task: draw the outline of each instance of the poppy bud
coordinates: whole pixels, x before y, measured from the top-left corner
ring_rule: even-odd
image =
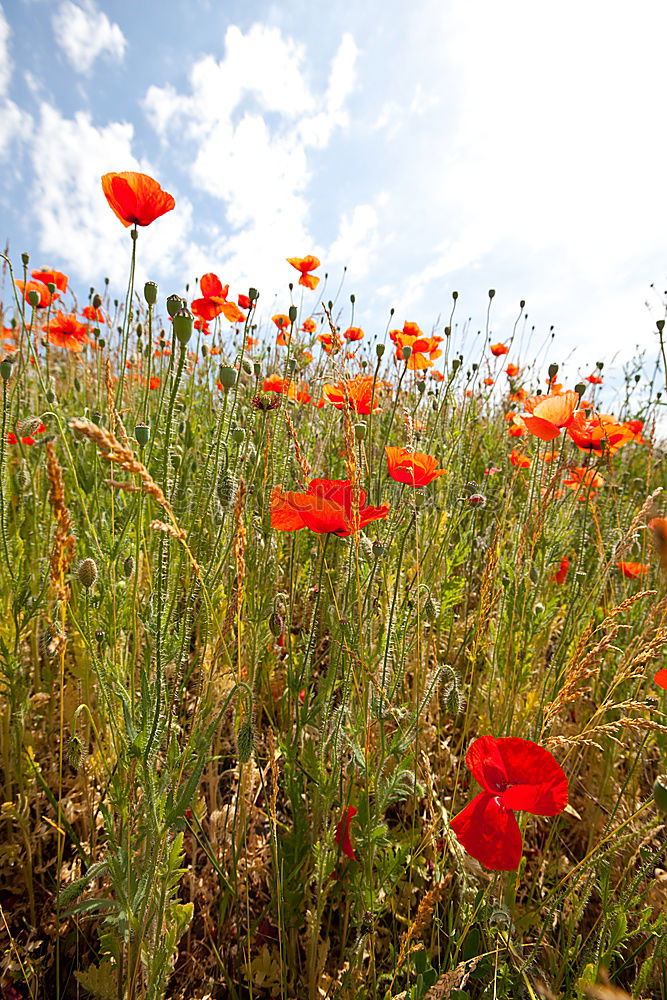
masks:
[[[172,294],[167,297],[166,305],[169,316],[173,318],[177,311],[182,307],[183,303],[181,297],[175,294]]]
[[[452,369],[455,373],[461,366],[461,361],[457,358],[456,358],[452,360]]]
[[[202,344],[201,347],[201,354],[204,359],[208,356],[208,348],[206,344]]]
[[[254,747],[254,731],[252,721],[247,721],[242,724],[237,736],[237,750],[239,762],[241,764],[247,763],[251,757]]]
[[[653,787],[653,798],[656,806],[662,813],[667,813],[667,775],[662,775],[657,777]]]
[[[602,371],[604,367],[604,362],[601,362],[599,361],[595,363],[598,370]]]
[[[28,266],[30,260],[30,256],[27,252],[23,252],[21,255],[21,259],[24,266]]]
[[[106,342],[105,338],[100,338],[99,343],[100,348],[104,349],[105,345],[106,347]]]
[[[439,613],[439,603],[434,599],[429,591],[424,601],[423,610],[424,618],[428,621],[434,621],[437,617]]]
[[[495,289],[490,289],[488,292],[489,299],[493,299],[495,295]]]
[[[52,403],[55,401],[56,397],[54,392],[52,389],[48,389],[45,394],[47,402]]]
[[[135,426],[134,435],[140,447],[144,447],[148,442],[150,434],[150,427],[145,423],[140,423]]]
[[[93,587],[97,579],[98,573],[97,565],[92,558],[87,558],[80,563],[78,570],[78,576],[80,581],[87,590]]]
[[[278,611],[274,610],[269,617],[269,628],[273,636],[277,638],[283,634],[285,630],[285,622],[283,617]]]
[[[253,372],[255,377],[258,378],[261,376],[261,364],[258,362],[254,362],[253,368]]]
[[[101,296],[97,293],[95,293],[92,299],[92,305],[95,310],[100,309],[102,305],[102,300]]]
[[[139,321],[136,326],[136,334],[139,339],[142,336],[143,332],[143,324]]]
[[[220,381],[225,391],[226,391],[235,386],[237,376],[234,368],[230,366],[221,366],[219,371]]]
[[[578,394],[581,399],[585,392],[586,387],[584,383],[577,383],[574,388],[574,391]]]
[[[39,305],[40,297],[39,293],[36,290],[32,289],[28,292],[27,299],[30,306],[34,308]]]
[[[84,756],[83,746],[80,740],[77,736],[73,736],[67,741],[65,753],[67,761],[74,770],[78,770],[82,763]]]
[[[378,360],[382,358],[385,352],[386,348],[384,344],[377,344],[375,349]]]
[[[174,333],[182,346],[186,345],[192,336],[194,317],[187,307],[180,307],[173,315],[173,327]]]
[[[238,487],[238,482],[234,474],[229,470],[225,470],[218,483],[218,497],[223,508],[228,508],[232,506],[235,500]]]
[[[180,468],[181,462],[181,456],[177,453],[173,453],[171,456],[171,461],[172,467],[176,470]]]
[[[360,442],[364,440],[366,436],[366,423],[361,422],[354,425],[355,439]]]
[[[6,359],[0,363],[0,377],[6,382],[10,379],[12,372],[12,362]]]
[[[235,443],[239,444],[243,442],[245,438],[245,431],[243,428],[237,427],[232,430],[231,435]]]
[[[520,309],[524,310],[526,303],[524,299],[520,300]]]
[[[452,292],[452,297],[455,302],[458,298],[459,293],[456,290]]]
[[[158,293],[158,285],[153,281],[147,281],[144,286],[144,296],[147,304],[151,306],[156,304]]]
[[[133,556],[129,555],[123,561],[123,572],[126,578],[130,578],[133,574],[135,565],[135,561]]]
[[[385,549],[384,545],[380,541],[376,540],[373,543],[373,554],[376,559],[381,557],[384,553]]]
[[[402,349],[402,355],[405,361],[407,362],[411,356],[412,352],[412,347],[406,344]]]
[[[259,293],[257,289],[256,289],[252,287],[248,289],[248,298],[252,301],[250,302],[255,301],[258,297]]]

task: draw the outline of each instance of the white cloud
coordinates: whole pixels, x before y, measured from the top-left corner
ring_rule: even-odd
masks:
[[[0,8],[0,163],[12,163],[15,153],[15,143],[28,137],[32,127],[32,119],[30,115],[21,109],[7,96],[13,68],[10,52],[10,28],[1,5]],[[18,169],[14,168],[15,174]]]
[[[379,218],[375,207],[370,204],[360,204],[355,207],[351,213],[342,215],[338,236],[328,250],[327,261],[328,266],[336,265],[346,266],[348,278],[352,281],[358,281],[368,275],[379,246]]]
[[[65,118],[49,104],[43,104],[31,151],[34,178],[30,201],[39,233],[39,248],[47,263],[55,261],[74,270],[83,279],[99,287],[104,276],[110,277],[112,286],[121,289],[127,280],[131,244],[129,234],[109,208],[101,188],[101,175],[112,170],[137,170],[154,175],[149,164],[137,160],[132,151],[133,127],[118,121],[97,128],[86,113],[79,113],[72,119]],[[188,234],[191,222],[191,207],[188,200],[176,196],[177,210],[157,219],[151,226],[139,229],[138,251],[138,282],[150,278],[158,281],[166,275],[182,272],[181,255],[188,252]]]
[[[309,205],[307,194],[312,175],[310,152],[327,147],[334,132],[347,126],[346,102],[354,86],[357,49],[352,36],[345,34],[333,59],[325,93],[318,94],[312,91],[305,62],[306,49],[275,28],[255,23],[246,34],[233,25],[226,32],[224,57],[219,60],[207,55],[194,64],[190,74],[190,93],[180,94],[172,86],[150,87],[143,102],[148,119],[165,144],[178,142],[192,152],[190,177],[196,188],[224,202],[226,218],[232,234],[220,238],[210,251],[229,279],[267,289],[283,286],[294,277],[283,258],[314,253],[327,260],[309,232]]]
[[[52,25],[56,41],[75,71],[84,74],[88,74],[97,58],[104,55],[119,62],[123,59],[127,42],[119,25],[110,21],[106,14],[98,9],[93,0],[79,0],[78,4],[70,0],[65,0],[52,15]]]

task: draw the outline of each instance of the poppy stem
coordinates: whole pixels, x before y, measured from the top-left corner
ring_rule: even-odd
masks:
[[[123,328],[121,338],[121,363],[118,378],[118,385],[115,404],[117,409],[122,408],[122,400],[130,327],[131,308],[134,291],[134,280],[136,260],[136,250],[138,231],[135,224],[131,230],[132,248],[130,272],[128,287],[125,303],[125,310],[123,320]]]
[[[5,557],[5,562],[10,579],[14,580],[14,576],[10,557],[6,521],[4,486],[5,476],[5,449],[7,437],[6,424],[7,412],[8,408],[7,403],[7,382],[3,377],[2,382],[3,389],[2,412],[2,424],[0,442],[0,533],[2,537],[3,552]]]

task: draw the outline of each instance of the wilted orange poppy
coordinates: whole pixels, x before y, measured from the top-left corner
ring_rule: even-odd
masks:
[[[323,386],[323,395],[325,399],[338,409],[342,409],[347,405],[356,412],[363,415],[368,415],[371,411],[371,399],[373,399],[373,412],[377,412],[380,408],[379,398],[381,393],[387,386],[387,382],[379,381],[370,376],[359,376],[334,384],[327,384]],[[375,388],[373,393],[373,385],[375,381]]]
[[[508,354],[509,348],[505,345],[501,343],[498,343],[490,345],[490,350],[493,355],[497,357],[502,356]]]
[[[604,485],[605,481],[603,477],[593,469],[584,467],[576,467],[569,470],[569,477],[563,480],[564,485],[573,490],[589,490],[591,492],[600,488]]]
[[[639,577],[648,573],[650,566],[636,562],[618,561],[617,563],[617,567],[626,578],[633,579],[638,579]]]
[[[126,228],[132,225],[148,226],[159,217],[175,208],[174,198],[162,189],[158,182],[146,174],[134,172],[121,172],[119,173],[106,173],[101,179],[103,191],[112,210]]]
[[[358,489],[358,509],[355,509],[352,483],[348,480],[313,479],[305,492],[284,491],[280,486],[273,487],[270,504],[271,525],[277,530],[294,531],[306,527],[317,533],[332,533],[344,537],[365,527],[369,523],[386,517],[390,508],[388,502],[375,506],[366,506],[366,494],[362,487]]]
[[[525,454],[521,453],[514,449],[509,456],[509,459],[512,465],[521,468],[528,468],[531,464],[531,460]]]
[[[48,343],[79,353],[90,342],[87,333],[87,326],[79,321],[74,313],[66,314],[60,311],[52,317],[46,329]]]
[[[528,413],[522,415],[521,422],[529,432],[544,441],[551,441],[558,437],[562,428],[570,425],[579,402],[579,396],[574,390],[559,395],[533,396],[525,400],[525,407]]]
[[[319,283],[320,279],[314,275],[309,273],[320,266],[319,258],[309,255],[304,258],[287,258],[286,260],[301,273],[299,280],[299,284],[310,289],[315,289]]]
[[[68,285],[68,276],[63,273],[53,269],[42,268],[31,272],[31,276],[34,280],[39,281],[46,285],[50,283],[54,284],[58,292],[63,293],[67,291]]]
[[[401,447],[386,446],[386,452],[389,476],[398,482],[415,487],[423,487],[428,485],[435,479],[445,474],[446,469],[438,469],[437,460],[432,456],[425,453],[411,451]]]
[[[36,308],[47,308],[53,301],[59,297],[59,293],[57,289],[52,296],[48,288],[43,282],[34,280],[24,281],[17,279],[15,283],[25,300],[28,301],[28,295],[32,290],[40,296]]]
[[[346,340],[354,342],[359,341],[364,338],[365,335],[363,330],[358,327],[353,327],[351,326],[344,331],[343,336]]]
[[[510,363],[505,370],[506,374],[510,377],[516,377],[520,371],[520,367],[514,364]]]

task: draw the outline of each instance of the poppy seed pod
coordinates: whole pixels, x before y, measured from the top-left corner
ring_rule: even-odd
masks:
[[[657,777],[653,787],[653,797],[656,807],[663,813],[667,814],[667,775],[662,775]]]
[[[6,359],[0,362],[0,377],[6,382],[10,379],[12,372],[12,362]]]
[[[176,294],[172,294],[167,297],[166,304],[168,314],[173,318],[174,316],[183,305],[183,300]]]
[[[183,347],[187,344],[191,338],[193,331],[194,316],[187,307],[183,306],[177,310],[173,317],[173,331],[179,342]]]
[[[574,391],[578,394],[581,399],[585,392],[586,387],[584,383],[577,383],[574,388]]]
[[[412,354],[412,347],[408,345],[404,345],[402,349],[402,355],[406,363],[410,358]]]
[[[48,282],[47,284],[47,288],[51,296],[53,296],[56,290],[56,286],[54,282]]]
[[[144,447],[148,442],[150,434],[150,426],[144,423],[140,423],[135,426],[134,436],[140,447]]]
[[[224,390],[228,390],[234,387],[236,383],[237,374],[235,369],[230,366],[221,366],[219,372],[220,381]]]
[[[380,558],[384,554],[385,548],[383,544],[379,541],[375,540],[372,547],[374,558]]]
[[[147,281],[144,286],[144,297],[147,304],[151,306],[156,305],[158,294],[158,285],[153,281]]]
[[[377,344],[375,349],[378,360],[382,358],[385,352],[386,348],[385,344]]]
[[[30,256],[28,252],[23,252],[21,255],[21,259],[24,266],[28,266],[30,260]]]
[[[291,305],[288,310],[288,315],[291,323],[295,323],[297,316],[297,306]]]
[[[248,297],[251,301],[255,301],[258,298],[259,294],[258,290],[252,287],[248,291]]]
[[[261,376],[261,364],[258,362],[254,362],[253,367],[253,372],[255,377],[258,378]]]
[[[28,292],[27,299],[28,302],[31,307],[36,308],[39,304],[40,300],[40,296],[38,292],[33,289]]]
[[[665,320],[661,319],[656,322],[656,326],[658,331],[661,332],[663,331],[665,324]]]
[[[95,561],[91,558],[83,560],[78,569],[78,576],[80,581],[87,590],[93,587],[97,579],[98,571]]]
[[[559,364],[553,363],[549,365],[548,371],[548,375],[550,379],[555,379],[558,373],[559,369]]]
[[[95,293],[92,299],[92,305],[95,310],[100,309],[102,305],[102,300],[101,296],[97,293]]]
[[[366,423],[361,422],[354,425],[355,439],[360,442],[364,440],[366,436]]]

